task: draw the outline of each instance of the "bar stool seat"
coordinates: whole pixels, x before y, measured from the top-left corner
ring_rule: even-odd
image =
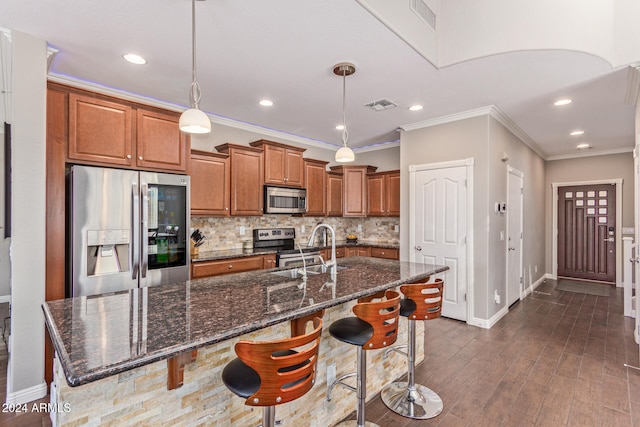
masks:
[[[364,350],[380,349],[391,345],[396,341],[398,329],[398,320],[400,309],[400,294],[395,291],[388,290],[382,294],[376,295],[369,298],[362,299],[352,308],[357,317],[347,317],[333,322],[329,328],[329,332],[334,338],[357,347],[357,372],[346,374],[338,378],[328,387],[327,400],[330,401],[333,388],[338,384],[357,393],[357,420],[339,423],[338,426],[376,427],[375,423],[365,422],[366,384],[366,354]],[[345,379],[353,376],[357,378],[355,387],[343,382]],[[374,297],[380,297],[382,301],[369,301]]]
[[[432,390],[422,385],[415,383],[415,354],[416,338],[415,321],[420,320],[430,320],[440,317],[442,306],[443,284],[442,279],[436,279],[434,283],[419,283],[400,286],[400,290],[406,296],[401,301],[400,315],[408,318],[408,344],[391,348],[385,352],[385,357],[392,351],[397,351],[407,356],[408,362],[408,382],[396,382],[386,385],[381,392],[381,399],[388,408],[398,414],[412,419],[428,419],[439,415],[443,409],[443,403],[440,397]],[[404,353],[398,349],[407,347],[408,352]]]
[[[258,342],[252,341],[239,341],[235,346],[235,350],[238,357],[227,364],[223,370],[222,377],[223,382],[228,389],[239,397],[245,398],[246,405],[263,407],[263,427],[273,427],[275,423],[275,406],[292,401],[306,394],[312,387],[315,382],[316,369],[322,325],[321,318],[314,318],[314,329],[307,334],[279,340]]]

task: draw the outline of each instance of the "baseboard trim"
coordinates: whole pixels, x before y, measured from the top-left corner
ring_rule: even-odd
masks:
[[[529,287],[524,290],[523,299],[527,297],[530,294],[548,278],[547,275],[543,275],[535,282]]]
[[[508,307],[504,307],[489,319],[474,318],[471,324],[485,329],[489,329],[499,321],[503,317],[509,312]]]
[[[0,296],[0,303],[9,303],[10,301],[10,295],[2,295],[4,296]]]
[[[43,398],[47,395],[47,382],[42,383],[32,387],[7,394],[6,404],[10,404],[19,405]]]

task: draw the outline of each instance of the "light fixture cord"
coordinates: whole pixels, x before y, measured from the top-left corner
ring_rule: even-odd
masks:
[[[199,109],[199,102],[201,97],[201,93],[199,84],[197,80],[196,69],[196,26],[195,3],[196,0],[192,0],[192,73],[191,94],[190,92],[191,100],[191,106],[196,109]]]
[[[343,130],[342,135],[343,145],[347,148],[348,134],[346,120],[346,70],[347,72],[346,66],[343,66],[342,72],[343,74]]]

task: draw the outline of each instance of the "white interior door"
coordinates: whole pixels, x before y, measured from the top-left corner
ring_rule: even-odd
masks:
[[[507,281],[506,289],[508,306],[521,299],[523,284],[522,252],[523,240],[523,183],[524,177],[523,173],[510,167],[508,168],[507,195]]]
[[[427,164],[425,168],[417,167],[410,168],[411,193],[413,197],[411,201],[410,238],[410,261],[415,262],[445,265],[450,268],[444,275],[444,296],[442,316],[467,321],[467,305],[466,301],[467,285],[467,219],[468,211],[467,166],[460,166],[431,168]]]

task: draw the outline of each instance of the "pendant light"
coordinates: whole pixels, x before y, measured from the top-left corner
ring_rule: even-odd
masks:
[[[207,114],[199,109],[199,103],[201,96],[200,87],[196,75],[196,29],[195,6],[196,0],[192,0],[192,80],[190,94],[190,102],[191,108],[182,113],[179,120],[179,127],[182,132],[193,134],[203,134],[211,132],[211,122]]]
[[[355,73],[355,66],[350,63],[340,63],[335,65],[333,69],[334,74],[342,76],[343,80],[343,131],[342,133],[343,147],[337,150],[335,156],[335,161],[340,163],[353,162],[355,159],[355,155],[352,149],[348,147],[347,143],[348,141],[348,135],[346,119],[346,76],[349,76]]]

